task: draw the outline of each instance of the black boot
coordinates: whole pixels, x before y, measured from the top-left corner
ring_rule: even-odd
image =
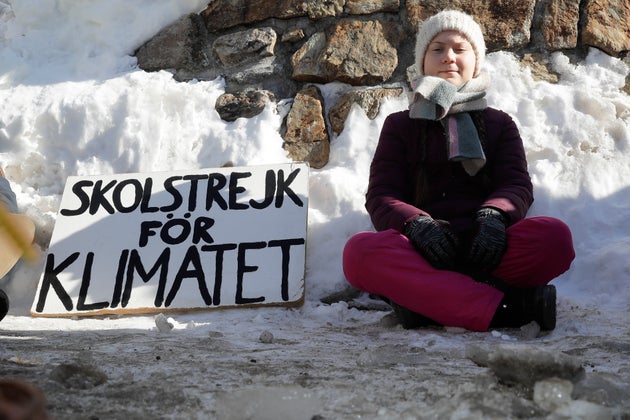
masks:
[[[441,325],[431,319],[410,310],[392,301],[388,298],[380,295],[370,294],[370,298],[375,299],[379,299],[390,305],[400,324],[406,329],[414,329],[426,326],[437,326]]]
[[[404,329],[414,329],[427,326],[435,326],[439,324],[432,320],[424,316],[410,310],[391,301],[389,302],[396,316],[399,319],[400,323]]]
[[[489,327],[502,328],[515,328],[526,324],[532,321],[536,321],[543,330],[553,330],[556,325],[556,288],[552,285],[547,285],[534,288],[524,289],[513,288],[505,292],[505,296],[499,305],[491,322]]]
[[[542,330],[549,331],[555,329],[556,325],[556,288],[552,285],[546,285],[535,289],[533,300],[533,306],[536,310],[534,314],[534,319],[540,326]]]
[[[8,297],[4,291],[0,289],[0,321],[5,317],[8,312],[9,308],[9,301]]]

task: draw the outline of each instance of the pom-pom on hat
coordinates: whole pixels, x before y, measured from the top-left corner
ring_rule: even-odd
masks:
[[[448,10],[437,13],[419,24],[416,41],[415,60],[418,75],[424,75],[423,63],[425,54],[428,46],[435,36],[444,31],[453,30],[458,32],[466,37],[473,47],[476,55],[476,65],[475,76],[477,76],[481,68],[485,58],[486,46],[481,28],[473,18],[467,14],[459,11],[452,10]]]

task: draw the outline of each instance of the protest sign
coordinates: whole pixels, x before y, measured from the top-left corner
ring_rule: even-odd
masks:
[[[31,311],[33,316],[76,316],[115,313],[146,313],[179,310],[273,305],[296,306],[304,303],[304,273],[308,203],[308,165],[301,163],[286,164],[155,173],[72,177],[67,179],[50,245]]]

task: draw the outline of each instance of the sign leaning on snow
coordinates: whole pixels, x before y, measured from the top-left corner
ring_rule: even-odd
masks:
[[[265,166],[238,167],[162,173],[72,177],[67,180],[50,245],[31,311],[32,316],[74,316],[116,313],[146,313],[190,309],[271,305],[297,306],[303,303],[308,199],[308,165],[303,162]]]

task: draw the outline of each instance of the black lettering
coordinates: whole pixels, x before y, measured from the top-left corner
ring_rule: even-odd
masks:
[[[160,232],[160,238],[166,243],[170,245],[175,245],[183,242],[190,235],[191,229],[191,225],[188,220],[181,218],[173,218],[171,213],[167,216],[170,220],[165,223]],[[190,218],[190,213],[185,213],[184,218]],[[171,233],[174,228],[175,234]]]
[[[152,207],[149,205],[152,194],[153,181],[151,177],[147,177],[145,181],[144,187],[142,190],[142,199],[140,209],[141,213],[154,213],[160,210],[158,207]]]
[[[129,250],[125,249],[121,252],[118,264],[118,267],[115,279],[115,284],[112,299],[110,306],[111,308],[115,308],[120,304],[123,284],[125,270],[129,254]]]
[[[140,256],[137,250],[132,250],[130,254],[126,281],[121,303],[123,308],[127,306],[130,297],[133,284],[134,272],[137,272],[144,283],[147,283],[155,274],[159,269],[160,273],[158,287],[154,304],[156,308],[162,305],[164,298],[164,293],[168,272],[168,265],[170,258],[170,248],[165,248],[156,261],[148,273],[145,269]]]
[[[99,180],[94,184],[94,188],[92,192],[92,197],[90,205],[90,209],[89,214],[94,215],[98,211],[99,207],[103,207],[105,211],[111,214],[114,214],[114,209],[111,204],[106,198],[104,194],[116,184],[115,180],[110,182],[103,188],[103,180]]]
[[[190,180],[190,188],[188,204],[188,211],[193,212],[196,208],[197,199],[198,181],[203,179],[207,179],[209,175],[188,175],[183,177],[184,180]]]
[[[228,210],[228,205],[224,198],[221,196],[220,191],[227,183],[227,179],[223,174],[219,173],[213,173],[209,174],[206,198],[206,210],[210,210],[214,202],[223,210]]]
[[[181,194],[177,188],[173,184],[176,180],[180,180],[183,178],[180,176],[174,176],[167,178],[164,182],[165,191],[171,194],[173,198],[172,204],[166,206],[162,206],[159,211],[166,212],[170,212],[175,210],[179,208],[183,202],[183,198]]]
[[[195,220],[194,224],[193,237],[193,243],[198,244],[202,240],[206,243],[213,243],[214,241],[211,235],[207,232],[214,224],[214,219],[206,217],[200,217]]]
[[[82,188],[93,186],[93,182],[88,180],[82,180],[84,181],[79,181],[72,186],[72,191],[79,199],[81,203],[80,207],[74,210],[66,209],[61,209],[60,214],[64,216],[74,216],[79,215],[83,213],[89,208],[90,204],[90,200],[89,195]]]
[[[280,247],[282,252],[282,269],[281,292],[281,296],[284,301],[289,301],[288,284],[289,271],[290,255],[290,247],[294,245],[303,245],[305,242],[304,238],[294,238],[296,239],[275,240],[269,241],[268,246],[271,247]]]
[[[109,302],[100,302],[89,304],[85,303],[87,296],[91,280],[91,275],[93,263],[94,256],[94,252],[89,252],[86,257],[86,261],[83,273],[77,304],[77,310],[85,311],[94,310],[98,310],[109,306]]]
[[[156,234],[155,229],[162,227],[162,222],[158,221],[145,221],[141,223],[140,228],[139,247],[143,247],[147,245],[150,236],[155,236]]]
[[[229,208],[233,210],[244,210],[249,208],[248,204],[238,203],[237,200],[237,195],[242,193],[247,190],[243,187],[238,185],[238,181],[243,178],[251,177],[251,172],[233,172],[230,177],[229,192]]]
[[[184,278],[196,278],[198,283],[198,287],[205,304],[208,306],[212,305],[212,298],[209,293],[205,280],[205,276],[197,248],[194,246],[190,246],[187,251],[183,261],[175,277],[173,284],[165,302],[165,307],[169,307],[176,295]],[[188,268],[191,263],[193,267],[192,269],[188,269]]]
[[[234,244],[221,244],[219,245],[203,245],[201,248],[202,251],[209,251],[211,252],[216,251],[215,264],[215,277],[213,295],[213,299],[212,304],[216,306],[220,305],[221,290],[222,282],[224,252],[230,250],[236,249],[238,245]]]
[[[36,312],[42,312],[44,308],[46,300],[51,285],[67,311],[71,311],[73,307],[72,299],[65,290],[58,278],[57,275],[62,272],[78,258],[80,254],[78,251],[72,254],[56,267],[54,265],[54,254],[49,254],[47,257],[44,275],[41,286],[39,298],[36,307]]]
[[[140,204],[142,200],[142,184],[138,180],[134,179],[126,179],[119,182],[115,187],[112,194],[112,198],[115,207],[118,212],[123,213],[129,213],[134,211]],[[122,199],[123,195],[123,191],[126,186],[130,185],[134,187],[133,194],[133,201],[130,206],[126,207],[125,206]]]
[[[276,188],[276,178],[274,170],[270,169],[271,170],[267,170],[265,180],[265,197],[263,201],[259,203],[252,198],[249,202],[251,207],[255,209],[263,209],[269,206],[273,201]]]
[[[283,204],[284,196],[284,192],[288,195],[297,206],[302,207],[305,205],[302,201],[289,186],[295,179],[297,175],[302,169],[298,168],[291,173],[285,183],[284,176],[284,170],[278,170],[278,176],[276,197],[275,206],[277,208],[281,208]]]
[[[237,283],[235,299],[235,304],[244,304],[260,302],[264,301],[266,297],[262,296],[255,298],[243,298],[243,281],[244,273],[249,272],[253,272],[258,270],[258,266],[248,266],[245,262],[245,254],[248,249],[261,249],[266,247],[266,242],[255,242],[253,243],[242,243],[238,245],[237,266]]]

